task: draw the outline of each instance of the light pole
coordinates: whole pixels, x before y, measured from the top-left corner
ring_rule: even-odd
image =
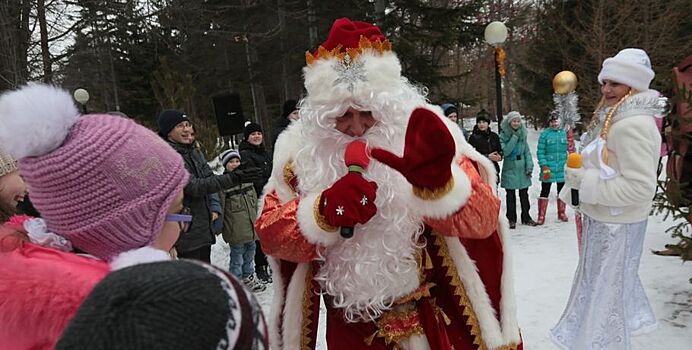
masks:
[[[502,116],[503,112],[502,105],[502,78],[505,73],[504,62],[505,56],[505,52],[502,46],[506,39],[508,34],[507,29],[503,22],[495,21],[487,25],[484,32],[485,41],[489,44],[495,47],[495,70],[496,92],[496,112],[498,124],[498,130],[500,129],[502,122]]]
[[[73,96],[76,101],[82,105],[82,109],[84,114],[87,114],[87,109],[86,105],[90,98],[89,94],[87,90],[82,88],[78,88],[73,92]]]

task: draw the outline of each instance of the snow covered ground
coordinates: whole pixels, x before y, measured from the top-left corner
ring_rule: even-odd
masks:
[[[550,340],[549,331],[559,319],[569,296],[572,281],[578,260],[577,242],[572,210],[568,208],[569,223],[558,222],[555,204],[555,191],[553,187],[545,225],[537,227],[518,226],[512,233],[512,246],[519,322],[524,340],[524,348],[528,350],[558,349]],[[664,244],[673,242],[666,230],[674,222],[670,220],[664,221],[662,216],[651,216],[649,221],[640,268],[640,276],[659,323],[658,329],[652,333],[633,338],[633,349],[692,349],[692,284],[687,282],[692,275],[692,264],[682,264],[678,257],[662,257],[651,254],[651,250],[663,249]],[[212,262],[227,269],[230,249],[220,238],[212,248]],[[537,211],[536,199],[541,187],[536,183],[538,168],[537,164],[534,168],[534,185],[530,190],[532,218],[536,219]],[[273,292],[270,287],[267,291],[256,294],[265,312],[269,314]],[[534,156],[539,132],[529,129],[529,140]],[[323,341],[319,341],[317,349],[327,349]],[[500,196],[504,203],[504,191],[500,190]],[[320,331],[324,334],[324,326]]]

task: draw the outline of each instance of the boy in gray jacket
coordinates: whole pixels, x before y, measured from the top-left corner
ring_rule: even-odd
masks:
[[[252,182],[245,182],[219,193],[223,210],[223,227],[222,232],[223,238],[231,247],[229,269],[231,273],[243,281],[249,289],[255,292],[263,291],[267,288],[254,277],[255,270],[254,265],[254,257],[256,249],[255,243],[257,236],[254,229],[254,225],[257,212],[257,196]],[[240,164],[240,154],[235,150],[231,149],[222,153],[220,157],[226,173],[232,173]]]

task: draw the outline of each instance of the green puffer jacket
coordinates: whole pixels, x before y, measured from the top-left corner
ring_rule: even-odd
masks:
[[[545,182],[556,182],[560,183],[564,182],[564,167],[567,161],[568,152],[566,131],[562,129],[546,128],[540,135],[537,146],[537,156],[540,169],[538,176],[540,181]],[[546,180],[543,176],[542,170],[544,166],[548,166],[551,173],[550,178]]]
[[[254,225],[257,214],[258,199],[254,189],[253,183],[244,183],[220,193],[221,202],[224,213],[222,234],[224,241],[231,245],[242,244],[257,240],[257,236],[254,229]]]
[[[521,189],[531,187],[531,175],[533,168],[533,162],[529,147],[526,139],[527,131],[523,123],[519,129],[514,131],[509,124],[506,118],[502,124],[502,129],[499,135],[504,157],[501,173],[501,187],[508,189]]]

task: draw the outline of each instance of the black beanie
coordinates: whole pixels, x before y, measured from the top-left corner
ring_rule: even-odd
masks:
[[[448,117],[450,114],[454,113],[458,113],[458,109],[455,106],[451,105],[447,107],[446,107],[444,111],[444,115]]]
[[[187,115],[183,112],[176,110],[163,110],[157,118],[158,129],[158,133],[162,138],[166,139],[171,130],[177,125],[182,122],[187,121],[189,122]]]
[[[481,121],[486,121],[484,122],[490,123],[490,120],[487,114],[478,114],[476,118],[476,124],[477,124]]]
[[[281,115],[283,118],[287,118],[291,113],[297,109],[297,101],[295,100],[289,99],[284,102]]]
[[[476,124],[477,124],[481,121],[486,121],[484,122],[490,123],[491,121],[489,115],[485,110],[486,109],[482,109],[476,116]]]
[[[250,134],[254,132],[262,132],[262,128],[259,124],[252,122],[248,122],[250,123],[247,123],[244,129],[244,139],[247,140]]]
[[[268,349],[267,327],[261,309],[251,292],[247,291],[238,280],[223,271],[212,266],[187,260],[178,260],[141,264],[112,272],[99,282],[78,310],[59,340],[56,349],[103,349]]]

